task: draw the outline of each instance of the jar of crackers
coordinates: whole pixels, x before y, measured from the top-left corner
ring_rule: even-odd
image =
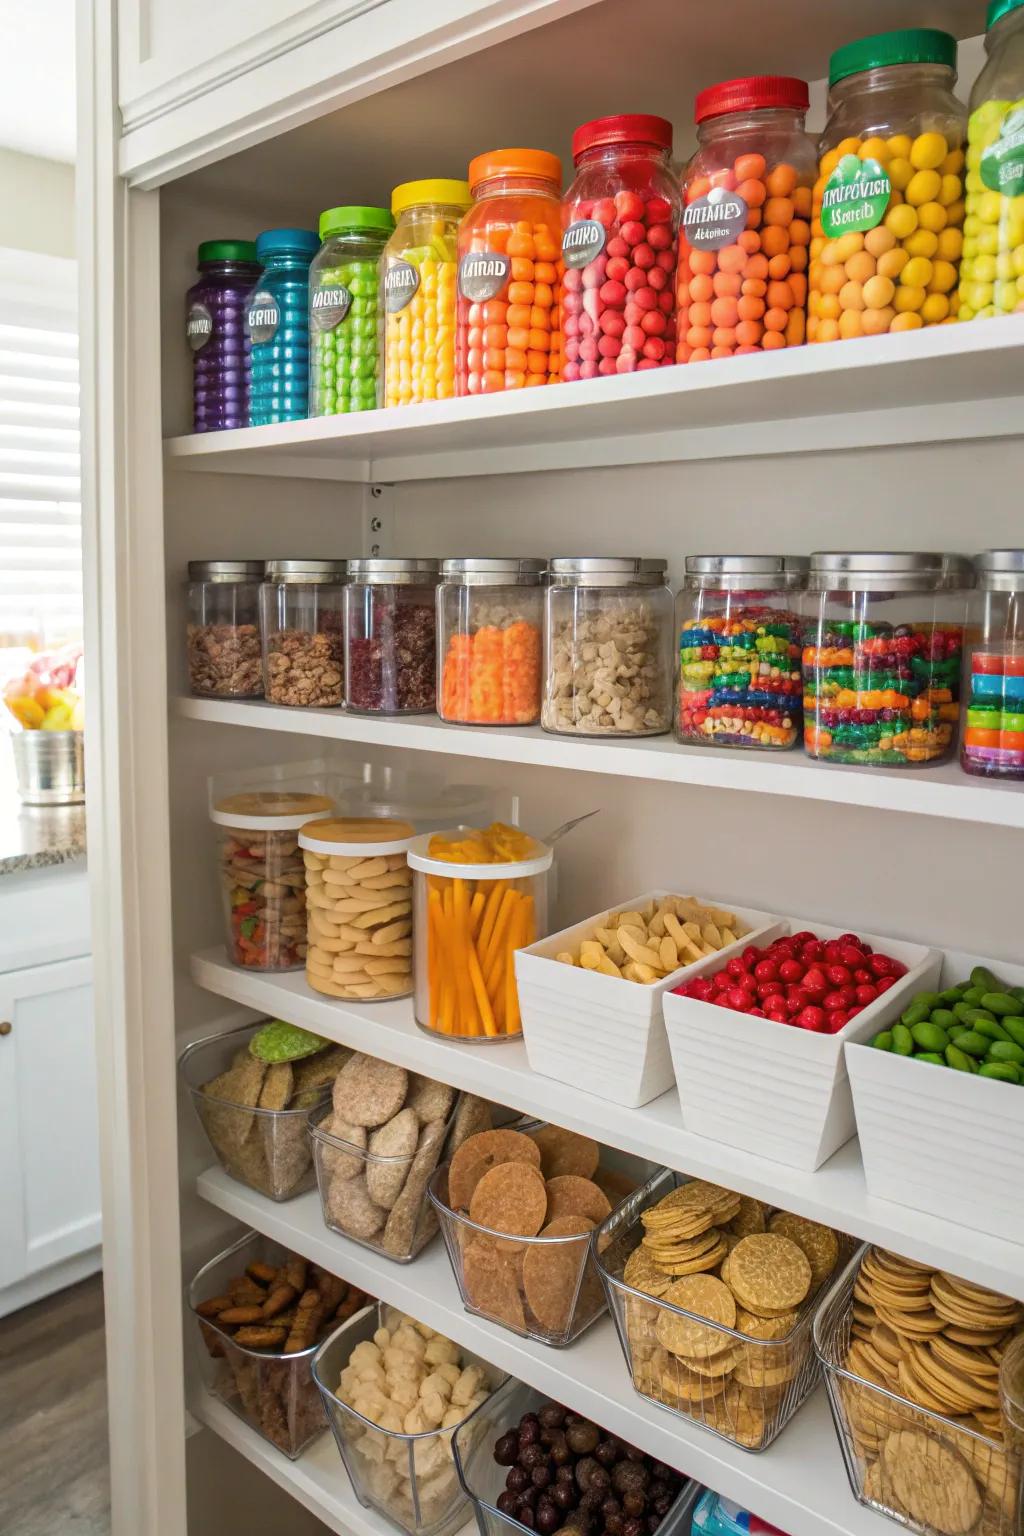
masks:
[[[330,818],[306,823],[298,837],[305,865],[308,947],[306,961],[307,980],[313,989],[332,997],[363,1001],[388,1000],[408,995],[412,989],[412,917],[411,878],[406,856],[415,832],[410,822],[380,818]]]
[[[414,1008],[417,1023],[430,1031],[468,1041],[496,1041],[520,1035],[522,1030],[513,954],[547,933],[547,877],[553,861],[553,850],[515,828],[496,823],[484,830],[460,829],[417,837],[410,848],[416,941]]]

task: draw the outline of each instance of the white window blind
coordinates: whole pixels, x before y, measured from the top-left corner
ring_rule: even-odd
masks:
[[[0,251],[0,646],[29,644],[46,647],[82,636],[82,600],[78,353],[75,262],[23,252]]]

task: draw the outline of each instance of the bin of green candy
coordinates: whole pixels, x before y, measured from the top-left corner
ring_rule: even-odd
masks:
[[[876,1049],[1018,1085],[1024,1083],[1024,987],[1007,988],[986,966],[974,967],[969,980],[939,992],[922,992],[913,997],[896,1021],[875,1035],[869,1044]]]
[[[310,266],[309,303],[311,356],[309,413],[312,418],[376,408],[379,365],[378,310],[378,263],[394,224],[391,213],[381,208],[349,206],[326,210],[318,221],[322,246]]]

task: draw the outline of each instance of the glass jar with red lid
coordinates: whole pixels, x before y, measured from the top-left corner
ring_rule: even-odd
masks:
[[[574,134],[572,151],[577,174],[562,203],[563,309],[564,353],[561,374],[563,381],[637,371],[675,362],[675,302],[674,291],[680,199],[671,161],[673,129],[668,120],[642,113],[604,117],[582,125]]]
[[[677,284],[677,362],[686,363],[800,345],[805,341],[808,257],[811,234],[812,190],[816,174],[815,145],[803,129],[808,102],[807,82],[789,77],[755,76],[724,82],[699,93],[694,104],[699,146],[684,173]]]
[[[456,395],[479,394],[558,382],[561,371],[561,163],[553,153],[528,149],[503,149],[480,155],[470,163],[468,177],[475,203],[459,225],[456,340]]]

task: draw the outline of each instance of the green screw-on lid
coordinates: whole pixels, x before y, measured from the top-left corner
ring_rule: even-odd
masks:
[[[986,30],[990,30],[995,24],[1012,11],[1024,7],[1024,0],[991,0],[986,17]]]
[[[344,206],[325,210],[319,218],[319,233],[321,241],[341,232],[358,230],[379,231],[389,235],[396,225],[392,214],[386,208],[367,206]]]
[[[943,65],[955,70],[958,44],[950,34],[935,29],[915,28],[878,34],[843,46],[833,53],[830,60],[829,77],[830,87],[846,77],[869,69],[909,63],[931,63]]]
[[[256,243],[250,240],[227,240],[213,240],[202,242],[198,248],[198,262],[202,264],[217,261],[257,264]]]

